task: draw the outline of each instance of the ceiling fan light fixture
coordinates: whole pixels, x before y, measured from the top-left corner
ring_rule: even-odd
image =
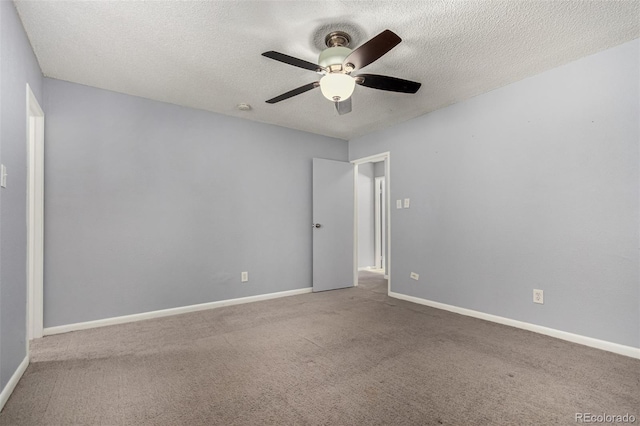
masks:
[[[320,80],[320,88],[324,96],[329,100],[335,102],[343,101],[349,98],[353,93],[356,82],[354,78],[346,74],[340,73],[330,73],[323,76]]]

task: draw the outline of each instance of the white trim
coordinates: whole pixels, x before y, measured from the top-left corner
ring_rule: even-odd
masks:
[[[272,299],[297,295],[304,294],[312,292],[312,287],[265,294],[205,303],[142,313],[109,318],[79,323],[44,328],[44,336],[52,335],[87,329],[126,323],[187,313],[211,309]]]
[[[399,293],[389,292],[389,296],[399,299],[448,311],[467,316],[526,330],[540,334],[583,345],[638,359],[640,359],[640,348],[628,346],[571,333],[538,325],[502,317],[477,311],[446,304]]]
[[[43,253],[44,199],[44,113],[30,87],[27,82],[26,89],[27,182],[27,262],[26,266],[27,282],[27,301],[26,336],[27,354],[29,349],[28,341],[43,336]]]
[[[357,270],[360,271],[365,271],[373,269],[379,269],[375,267],[377,266],[367,266],[363,267],[358,267]]]
[[[383,268],[385,272],[385,277],[388,283],[388,294],[391,293],[391,219],[391,179],[390,152],[387,152],[384,164],[385,166],[385,193],[386,215],[385,220],[386,224],[385,229],[386,233],[385,250],[386,248],[385,263]]]
[[[375,245],[375,264],[376,268],[381,269],[386,273],[386,236],[386,225],[381,227],[381,224],[386,224],[387,210],[386,206],[387,202],[385,183],[386,183],[386,177],[384,176],[374,178],[375,186],[374,215],[375,219],[375,233],[374,237]],[[384,201],[382,204],[379,198],[384,197]],[[385,210],[381,212],[381,206]]]
[[[378,162],[386,160],[390,155],[389,151],[381,153],[362,158],[350,161],[352,162],[350,163],[357,165],[365,163],[374,162]]]
[[[382,219],[381,208],[381,199],[382,193],[380,185],[383,178],[376,177],[374,180],[374,263],[376,268],[383,269],[384,267],[382,259],[383,257],[382,253],[381,228]]]
[[[11,377],[6,385],[0,394],[0,411],[2,410],[7,402],[19,381],[26,370],[29,364],[29,355],[27,354],[14,373]]]
[[[358,265],[359,261],[358,256],[358,240],[359,236],[358,229],[359,224],[358,217],[359,212],[358,208],[359,200],[358,198],[359,174],[358,164],[354,164],[353,171],[353,178],[354,182],[353,187],[353,201],[354,205],[353,212],[354,212],[353,223],[354,230],[353,237],[353,283],[354,287],[357,287],[359,278],[358,275]]]

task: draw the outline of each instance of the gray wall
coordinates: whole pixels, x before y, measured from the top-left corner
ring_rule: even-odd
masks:
[[[28,82],[37,99],[41,100],[42,74],[12,2],[0,1],[0,162],[6,166],[8,175],[7,188],[0,188],[0,386],[3,390],[6,384],[26,355],[26,294],[27,290],[26,275],[26,193],[27,189],[26,150],[26,86]]]
[[[379,162],[373,163],[374,167],[374,177],[384,177],[385,175],[385,164],[384,160]]]
[[[351,160],[386,151],[391,151],[392,200],[411,197],[411,209],[391,209],[392,219],[392,291],[640,348],[639,212],[638,203],[639,175],[639,41],[636,40],[368,136],[349,141]],[[532,304],[533,288],[544,289],[545,305]],[[409,279],[411,270],[420,273],[420,282]]]
[[[312,243],[311,182],[313,157],[347,161],[348,142],[139,98],[52,79],[45,79],[45,105],[47,113],[45,167],[45,327],[61,325],[240,297],[311,287]],[[249,271],[249,283],[240,283],[240,272]]]
[[[365,163],[358,166],[358,267],[368,267],[375,266],[375,244],[374,197],[374,168],[373,163]]]

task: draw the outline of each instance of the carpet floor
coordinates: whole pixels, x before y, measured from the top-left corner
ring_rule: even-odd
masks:
[[[0,416],[0,425],[529,425],[575,424],[575,413],[631,414],[640,419],[640,360],[610,353],[521,330],[387,297],[385,280],[379,275],[364,272],[357,288],[301,295],[46,337],[32,343],[32,361]]]

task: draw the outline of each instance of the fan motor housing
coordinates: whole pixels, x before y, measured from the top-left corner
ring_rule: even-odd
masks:
[[[325,44],[329,47],[321,52],[318,60],[318,64],[323,67],[328,69],[330,73],[333,72],[344,72],[342,65],[346,57],[348,57],[352,50],[348,48],[351,41],[350,35],[342,31],[335,31],[328,34],[325,38]]]
[[[329,68],[334,65],[339,65],[341,66],[345,59],[350,54],[352,50],[346,47],[339,46],[337,47],[330,47],[322,51],[319,56],[318,63],[321,67]]]

